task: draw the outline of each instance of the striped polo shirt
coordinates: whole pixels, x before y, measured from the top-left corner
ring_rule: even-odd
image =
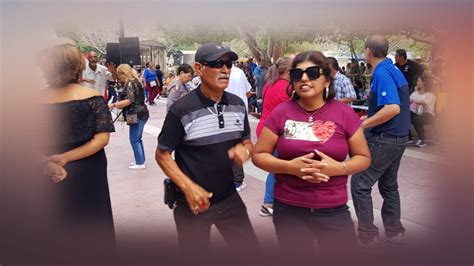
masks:
[[[220,102],[214,102],[202,94],[200,86],[174,103],[170,108],[166,116],[162,129],[158,138],[158,147],[162,150],[175,151],[175,161],[181,170],[196,183],[208,191],[214,193],[210,203],[219,202],[236,192],[233,180],[233,161],[229,159],[228,150],[242,141],[250,138],[250,130],[244,102],[238,96],[225,92]]]

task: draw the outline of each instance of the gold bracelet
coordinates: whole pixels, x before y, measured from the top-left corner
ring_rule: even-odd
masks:
[[[347,168],[345,161],[340,162],[342,163],[343,169],[342,175],[345,175],[346,171],[346,166]]]

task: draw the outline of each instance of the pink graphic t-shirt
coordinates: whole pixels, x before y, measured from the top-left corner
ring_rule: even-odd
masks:
[[[265,123],[266,127],[279,136],[276,148],[278,152],[278,159],[290,160],[309,153],[316,149],[339,161],[344,161],[349,151],[348,139],[352,137],[360,126],[360,119],[350,107],[345,104],[335,100],[329,100],[320,110],[315,112],[312,116],[302,108],[294,101],[283,102],[275,108]],[[285,174],[275,174],[275,183],[274,196],[276,200],[286,204],[309,208],[330,208],[342,205],[348,202],[347,185],[348,175],[330,177],[329,182],[316,184],[308,182],[296,176]]]

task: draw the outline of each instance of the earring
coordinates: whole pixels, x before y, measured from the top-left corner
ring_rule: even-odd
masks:
[[[325,97],[326,95],[325,99],[328,99],[329,93],[329,89],[327,86],[325,89]]]

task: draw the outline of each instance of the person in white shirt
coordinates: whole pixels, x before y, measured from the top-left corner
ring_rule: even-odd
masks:
[[[87,61],[85,69],[82,74],[82,85],[90,88],[95,89],[101,94],[99,95],[105,96],[105,92],[107,88],[107,80],[114,81],[112,72],[106,67],[98,64],[97,53],[92,51],[88,53]]]
[[[233,66],[230,73],[228,86],[226,89],[226,91],[235,95],[242,99],[246,107],[246,111],[248,114],[248,97],[250,96],[250,92],[251,86],[246,77],[244,71],[237,67]],[[247,187],[246,183],[243,181],[245,176],[244,171],[242,166],[234,165],[233,169],[234,175],[234,181],[237,191],[239,192]]]
[[[239,68],[234,66],[231,70],[228,87],[226,89],[227,92],[234,94],[238,96],[244,101],[246,107],[247,113],[248,111],[248,98],[250,94],[251,86],[247,79],[243,70]]]
[[[429,91],[431,80],[427,76],[423,75],[418,77],[417,82],[416,90],[410,95],[410,107],[411,121],[418,135],[418,139],[415,145],[419,147],[425,147],[426,143],[424,142],[425,138],[425,133],[424,126],[427,124],[432,124],[435,116],[435,110],[436,96]]]

